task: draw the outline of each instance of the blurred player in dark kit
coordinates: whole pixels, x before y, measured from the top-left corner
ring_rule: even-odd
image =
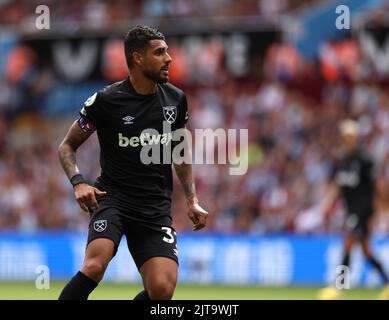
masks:
[[[343,121],[340,125],[340,132],[344,149],[344,153],[340,160],[334,165],[329,183],[329,201],[324,213],[327,219],[332,207],[339,196],[342,198],[345,206],[346,214],[344,226],[345,232],[345,236],[343,246],[343,256],[342,265],[350,267],[350,256],[352,249],[355,244],[360,244],[364,255],[372,267],[376,269],[380,275],[384,283],[388,285],[388,277],[384,270],[382,265],[373,254],[369,244],[370,240],[370,222],[375,210],[374,206],[375,198],[375,187],[376,183],[375,170],[373,161],[362,149],[359,143],[359,128],[357,122],[349,119]],[[332,286],[319,291],[319,298],[324,299],[332,299],[336,298],[340,295],[341,291]],[[382,299],[389,293],[386,287],[381,294]]]

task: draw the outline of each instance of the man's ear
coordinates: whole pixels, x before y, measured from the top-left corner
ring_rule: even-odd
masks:
[[[141,65],[143,62],[143,58],[141,53],[135,51],[135,52],[132,53],[133,60],[136,65]]]

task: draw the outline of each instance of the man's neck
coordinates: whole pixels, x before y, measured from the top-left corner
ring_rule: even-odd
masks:
[[[348,148],[346,149],[346,153],[350,156],[352,156],[358,153],[359,149],[358,147],[354,147],[352,148]]]
[[[143,95],[148,95],[153,94],[157,91],[157,86],[155,82],[142,76],[135,75],[130,73],[129,76],[129,80],[137,93]]]

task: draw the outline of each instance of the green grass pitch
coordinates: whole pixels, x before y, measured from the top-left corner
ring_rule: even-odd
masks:
[[[182,284],[177,287],[173,299],[180,300],[251,300],[314,300],[320,288],[316,287],[274,287],[252,286],[190,285]],[[66,282],[51,282],[50,289],[36,289],[34,281],[29,282],[0,282],[0,300],[56,300]],[[141,285],[127,284],[101,283],[89,297],[93,300],[130,300],[142,289]],[[341,299],[348,300],[376,300],[381,289],[359,288],[344,290]]]

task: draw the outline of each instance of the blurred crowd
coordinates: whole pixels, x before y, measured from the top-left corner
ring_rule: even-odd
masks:
[[[315,65],[308,63],[287,83],[283,77],[277,76],[276,68],[264,73],[260,81],[227,79],[218,86],[187,89],[190,114],[189,128],[192,132],[197,128],[249,128],[248,160],[249,168],[245,175],[233,176],[228,173],[229,165],[195,165],[197,191],[201,201],[210,213],[209,230],[224,232],[248,232],[257,233],[280,232],[312,232],[339,231],[342,223],[343,205],[339,202],[329,226],[324,225],[322,208],[325,197],[326,184],[332,163],[340,149],[337,125],[343,118],[352,117],[360,122],[363,143],[376,161],[380,175],[379,203],[375,225],[376,231],[389,232],[389,207],[386,202],[389,198],[387,182],[389,178],[389,94],[373,75],[356,81],[344,81],[341,77],[328,82],[319,74]],[[33,230],[37,228],[59,228],[84,229],[87,223],[87,215],[81,213],[74,199],[71,187],[57,160],[56,150],[67,128],[77,115],[64,119],[46,118],[34,112],[29,112],[10,118],[4,112],[0,119],[0,227]],[[97,140],[94,135],[80,150],[78,157],[79,168],[92,183],[99,173],[99,152]],[[175,190],[173,200],[173,212],[175,227],[179,230],[185,230],[190,228],[180,184],[175,177]],[[302,83],[317,86],[322,97],[318,100],[302,87]]]
[[[281,14],[308,4],[316,0],[242,0],[238,1],[230,0],[215,0],[211,1],[205,0],[109,0],[105,1],[85,0],[70,0],[66,1],[50,0],[0,0],[0,24],[18,26],[22,29],[30,24],[36,17],[35,8],[40,5],[47,5],[50,9],[51,18],[56,26],[67,29],[88,28],[97,28],[114,26],[122,22],[128,22],[135,18],[161,19],[183,17],[215,17],[252,16],[259,15],[269,18],[277,17]]]
[[[219,232],[247,232],[255,234],[281,232],[303,233],[320,232],[339,232],[342,227],[344,208],[340,200],[334,208],[329,221],[325,221],[323,215],[329,172],[341,149],[338,128],[339,121],[350,117],[358,121],[361,129],[361,143],[375,160],[378,174],[376,215],[372,225],[374,232],[389,233],[389,116],[388,69],[385,60],[375,59],[371,52],[366,53],[358,39],[348,38],[341,41],[329,41],[321,46],[316,60],[305,60],[291,44],[277,41],[268,47],[262,61],[252,61],[251,72],[245,76],[232,75],[223,63],[223,50],[211,42],[200,50],[199,59],[189,74],[183,57],[172,45],[172,55],[177,68],[172,70],[172,82],[183,88],[187,94],[189,107],[189,130],[204,128],[248,129],[249,135],[248,149],[239,151],[248,154],[248,170],[246,174],[234,176],[229,174],[229,165],[195,165],[196,187],[201,204],[210,212],[208,230]],[[74,199],[73,191],[57,159],[57,148],[67,129],[77,116],[77,112],[50,118],[41,111],[43,102],[59,78],[50,65],[37,65],[33,52],[26,45],[12,51],[4,70],[6,77],[0,81],[0,229],[20,229],[26,232],[41,229],[61,229],[84,230],[88,223],[88,215],[82,212]],[[268,1],[211,1],[172,0],[174,11],[160,13],[157,0],[128,2],[119,0],[99,2],[86,0],[61,2],[53,11],[64,19],[84,19],[82,9],[89,5],[100,6],[95,13],[98,17],[102,12],[113,20],[127,18],[146,10],[162,16],[195,15],[200,11],[205,15],[211,5],[213,11],[224,15],[253,13],[240,11],[240,3],[251,4],[259,13]],[[99,174],[99,147],[95,134],[80,148],[77,158],[81,172],[92,183]],[[174,181],[173,208],[174,225],[177,230],[190,230],[191,226],[186,215],[186,205],[179,181],[175,175]],[[13,24],[27,18],[23,10],[24,6],[35,5],[34,1],[0,1],[0,23]],[[276,1],[295,7],[304,1]],[[124,5],[133,6],[131,10],[120,10]],[[5,8],[12,9],[8,15],[1,14]]]

